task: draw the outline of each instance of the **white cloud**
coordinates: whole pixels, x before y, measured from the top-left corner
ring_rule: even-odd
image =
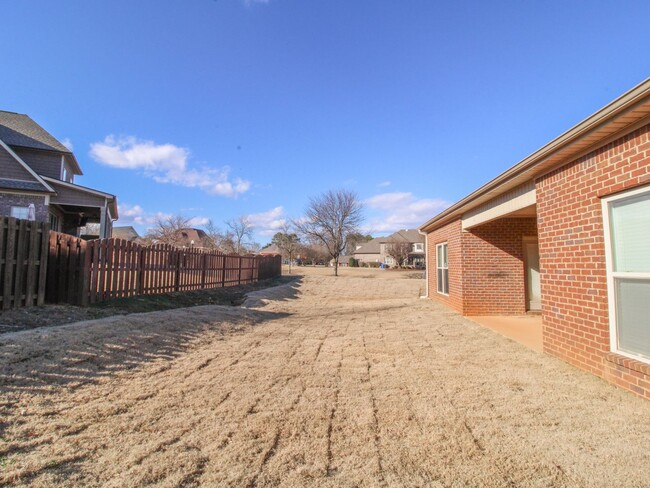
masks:
[[[246,216],[253,227],[257,229],[257,234],[264,236],[272,236],[282,228],[286,221],[284,217],[284,210],[282,206],[278,206],[268,211],[259,213],[251,214]]]
[[[61,142],[69,151],[73,152],[74,148],[74,147],[70,139],[68,138],[64,138]]]
[[[157,219],[166,219],[171,217],[171,214],[160,212],[147,212],[139,205],[133,205],[126,203],[118,204],[119,219],[116,224],[118,226],[134,225],[143,226],[150,226],[154,224]]]
[[[411,192],[392,192],[375,195],[364,202],[372,214],[365,230],[372,232],[393,232],[401,229],[416,228],[449,206],[450,202],[440,199],[417,199]]]
[[[189,220],[189,225],[192,227],[202,227],[206,225],[207,225],[210,220],[208,217],[194,217]]]
[[[119,219],[115,225],[120,226],[135,225],[146,229],[154,225],[157,220],[165,220],[171,218],[172,214],[161,212],[153,212],[145,211],[143,207],[139,205],[133,205],[126,203],[118,204]],[[209,217],[197,216],[189,219],[189,225],[193,227],[201,227],[206,225],[209,221]]]
[[[376,186],[381,187],[387,187],[391,185],[391,181],[385,181],[380,183]]]
[[[97,161],[108,166],[124,169],[139,170],[156,182],[174,184],[182,186],[201,189],[210,194],[234,198],[250,189],[251,183],[240,178],[230,179],[230,168],[226,166],[218,169],[207,167],[191,168],[187,165],[190,154],[188,149],[170,144],[157,144],[153,141],[141,140],[131,136],[117,138],[110,134],[101,142],[91,144],[90,156]]]

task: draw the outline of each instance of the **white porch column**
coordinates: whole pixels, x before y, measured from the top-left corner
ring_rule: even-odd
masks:
[[[100,239],[106,238],[106,229],[107,211],[107,207],[105,206],[101,207],[100,224],[100,231],[99,235]]]

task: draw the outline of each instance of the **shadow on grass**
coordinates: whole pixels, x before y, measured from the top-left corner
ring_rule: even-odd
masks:
[[[296,276],[282,276],[249,284],[219,288],[141,296],[115,299],[83,307],[62,304],[37,307],[30,307],[0,312],[0,334],[16,332],[41,327],[48,327],[119,315],[192,307],[204,305],[215,305],[238,306],[242,304],[248,294],[260,290],[287,284],[299,285],[301,278]]]
[[[91,384],[122,371],[136,368],[146,363],[159,362],[162,369],[170,367],[167,363],[202,341],[214,340],[215,335],[224,337],[244,333],[252,328],[289,316],[289,314],[228,306],[209,305],[195,307],[117,316],[55,327],[49,327],[9,334],[0,336],[0,415],[15,402],[11,399],[22,392],[47,395],[55,393],[62,388],[75,389],[87,384]],[[297,299],[301,278],[292,277],[285,285],[282,300]]]

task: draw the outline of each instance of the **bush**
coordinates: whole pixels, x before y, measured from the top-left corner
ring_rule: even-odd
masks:
[[[349,267],[359,267],[359,263],[358,260],[352,257],[349,258],[349,264],[348,262]]]

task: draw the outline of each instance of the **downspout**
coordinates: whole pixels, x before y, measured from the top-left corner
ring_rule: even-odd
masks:
[[[428,233],[422,232],[419,228],[418,230],[419,234],[425,236],[425,295],[419,298],[429,298],[429,258],[428,237]]]

